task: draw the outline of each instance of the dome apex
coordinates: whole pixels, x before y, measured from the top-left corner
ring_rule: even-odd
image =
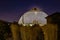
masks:
[[[40,11],[42,10],[36,7],[33,8],[29,11]]]

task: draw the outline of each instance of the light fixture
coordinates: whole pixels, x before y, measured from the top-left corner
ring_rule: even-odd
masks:
[[[26,26],[26,24],[23,24],[23,26]]]
[[[30,24],[30,26],[33,26],[33,24]]]

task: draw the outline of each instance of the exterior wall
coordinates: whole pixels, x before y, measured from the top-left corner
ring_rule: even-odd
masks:
[[[30,27],[19,26],[16,24],[11,24],[10,28],[11,28],[12,33],[13,37],[13,40],[21,40],[19,39],[22,38],[22,40],[29,40],[27,39],[32,40],[36,40],[37,34],[38,36],[37,30],[39,32],[41,28],[44,34],[44,40],[57,40],[57,25],[55,24],[48,23],[47,25],[43,26],[37,26],[29,28]],[[19,35],[21,34],[21,36],[20,38]],[[18,33],[20,32],[20,34]],[[35,34],[35,35],[34,36],[34,34]],[[29,37],[29,38],[28,39],[28,37]]]
[[[10,27],[11,29],[13,40],[19,40],[19,29],[17,24],[12,23]]]
[[[32,26],[26,26],[20,27],[20,29],[22,40],[44,40],[44,35],[42,29],[38,26],[40,25],[33,25],[35,26],[30,27]]]
[[[41,27],[44,33],[44,36],[45,40],[57,40],[57,25],[51,24],[50,23],[46,25],[42,27]]]

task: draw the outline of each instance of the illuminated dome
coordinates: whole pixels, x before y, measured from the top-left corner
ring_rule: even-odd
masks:
[[[37,8],[34,8],[29,11],[25,13],[23,14],[25,15],[22,15],[18,22],[18,24],[40,24],[40,26],[42,26],[46,24],[47,24],[47,20],[44,18],[48,16],[45,12],[42,11]]]

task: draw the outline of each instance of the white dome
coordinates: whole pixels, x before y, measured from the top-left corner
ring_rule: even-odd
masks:
[[[38,10],[31,10],[25,13],[24,13],[23,17],[22,15],[18,22],[18,24],[30,24],[31,23],[32,24],[37,23],[41,25],[47,24],[47,20],[44,18],[48,16],[45,12],[42,11],[37,9]]]

